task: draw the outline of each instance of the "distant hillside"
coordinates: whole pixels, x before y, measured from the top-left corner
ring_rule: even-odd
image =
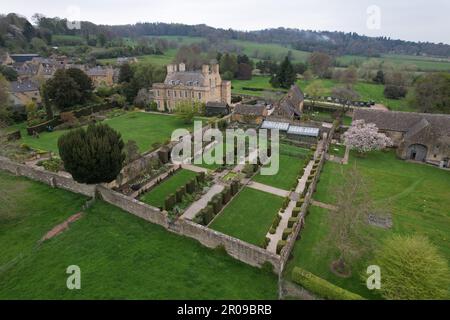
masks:
[[[211,42],[220,42],[226,40],[240,40],[261,43],[270,43],[279,44],[303,51],[323,51],[337,56],[344,55],[357,55],[375,57],[387,54],[396,54],[422,56],[450,57],[450,45],[425,42],[415,42],[391,39],[384,37],[369,37],[352,33],[304,30],[280,28],[255,31],[239,31],[230,29],[226,30],[205,25],[190,25],[171,23],[139,23],[131,25],[97,25],[90,22],[81,22],[81,30],[69,30],[65,19],[49,18],[39,15],[35,15],[35,27],[26,19],[14,14],[0,16],[0,47],[18,51],[27,49],[29,41],[33,38],[43,39],[50,46],[53,42],[52,35],[61,35],[82,36],[82,39],[89,39],[101,35],[110,39],[127,37],[128,38],[138,38],[144,36],[181,36],[202,37]]]

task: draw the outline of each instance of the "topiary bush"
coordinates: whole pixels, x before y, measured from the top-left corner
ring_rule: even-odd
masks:
[[[175,194],[170,194],[165,200],[165,207],[164,205],[165,210],[172,210],[174,206],[176,203],[176,198]]]
[[[292,280],[307,290],[323,298],[331,300],[364,300],[364,298],[359,295],[346,290],[335,285],[309,272],[298,267],[295,267],[292,272]]]
[[[287,228],[283,230],[282,236],[282,240],[287,240],[287,239],[292,232],[293,231],[292,228]]]
[[[277,254],[280,254],[281,252],[281,251],[286,244],[287,242],[284,240],[279,240],[277,244],[276,251]]]
[[[300,207],[295,207],[292,212],[292,217],[297,218],[299,216],[301,209]]]
[[[299,220],[298,216],[297,218],[291,217],[290,219],[289,217],[288,224],[288,228],[293,228],[295,224],[299,221]]]

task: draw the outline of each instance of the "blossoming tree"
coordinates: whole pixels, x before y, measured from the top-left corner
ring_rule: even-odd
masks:
[[[349,146],[350,148],[355,150],[361,154],[374,150],[381,150],[385,148],[393,145],[392,140],[384,134],[379,132],[375,124],[371,123],[366,124],[364,120],[357,120],[352,123],[350,128],[345,132],[343,136],[345,145]]]

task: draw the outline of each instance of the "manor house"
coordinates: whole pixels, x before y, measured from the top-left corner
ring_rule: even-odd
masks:
[[[152,88],[154,99],[157,105],[159,111],[172,111],[180,101],[200,102],[205,104],[209,102],[219,102],[227,104],[231,104],[231,82],[222,80],[219,71],[219,66],[216,62],[209,65],[203,65],[201,70],[191,71],[187,71],[184,63],[180,63],[179,65],[171,64],[167,66],[167,74],[164,83],[155,83]]]

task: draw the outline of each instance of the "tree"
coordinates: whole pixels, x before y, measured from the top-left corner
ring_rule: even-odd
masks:
[[[373,79],[374,82],[378,84],[384,84],[385,82],[384,76],[384,72],[382,70],[378,70],[376,75]]]
[[[126,144],[125,145],[125,153],[126,157],[125,159],[125,163],[128,164],[140,158],[140,155],[139,148],[134,140],[128,140]]]
[[[335,210],[329,210],[327,222],[329,227],[327,237],[324,239],[329,246],[338,250],[338,256],[336,260],[332,261],[331,267],[333,271],[342,276],[350,276],[353,263],[366,252],[369,250],[372,244],[372,240],[366,229],[368,227],[367,220],[372,207],[372,202],[368,190],[368,186],[356,167],[352,167],[343,175],[339,185],[334,193],[336,199]]]
[[[348,85],[352,85],[353,84],[357,81],[358,77],[356,68],[354,66],[350,66],[350,67],[343,71],[341,75],[340,81]]]
[[[313,108],[315,105],[315,103],[318,98],[324,95],[325,91],[325,89],[321,81],[317,80],[315,81],[314,81],[309,85],[305,88],[305,92],[307,93],[309,98],[312,102]]]
[[[375,124],[371,123],[366,124],[364,120],[356,120],[352,122],[351,127],[345,132],[343,136],[345,145],[351,148],[351,149],[355,149],[358,153],[363,154],[373,150],[380,150],[393,145],[392,140],[384,134],[379,132]]]
[[[421,112],[432,113],[450,113],[450,74],[441,72],[443,73],[430,73],[420,76],[414,83],[410,99],[410,104]]]
[[[291,62],[290,61],[287,56],[286,56],[282,63],[280,65],[278,69],[276,74],[271,77],[270,82],[273,87],[279,87],[288,89],[289,88],[295,83],[296,79],[296,74],[293,67]]]
[[[402,98],[406,96],[407,92],[406,88],[402,86],[388,85],[386,85],[384,91],[384,95],[386,98],[393,99],[398,99]]]
[[[308,59],[308,64],[310,67],[313,73],[319,77],[324,78],[332,64],[332,58],[328,54],[321,52],[312,52]]]
[[[226,73],[229,77],[229,75],[232,74],[234,79],[234,77],[238,71],[238,66],[237,57],[232,54],[226,53],[221,56],[220,65],[220,72],[225,75]]]
[[[104,47],[106,43],[107,39],[106,40],[106,35],[103,33],[101,33],[97,35],[97,40],[100,45],[100,47]]]
[[[120,66],[118,83],[122,83],[126,82],[128,83],[131,81],[134,75],[134,72],[131,67],[129,63],[124,63],[124,64]]]
[[[0,74],[2,74],[6,79],[7,80],[11,82],[12,81],[16,81],[18,77],[18,74],[16,70],[10,67],[4,65],[0,65]]]
[[[449,274],[450,274],[447,261],[430,242],[427,237],[416,235],[412,236],[398,235],[394,235],[384,241],[380,248],[376,251],[373,264],[379,265],[381,272],[381,293],[386,299],[393,300],[399,299],[404,300],[443,299],[449,299],[448,288],[450,283]]]
[[[9,108],[10,108],[9,84],[5,77],[0,74],[0,123],[3,124],[8,124],[10,120],[11,113]]]
[[[59,153],[64,163],[65,169],[70,173],[77,182],[90,184],[101,183],[107,183],[113,181],[120,172],[125,159],[125,153],[123,152],[124,144],[120,134],[105,124],[90,124],[87,129],[80,128],[71,131],[61,136],[58,140]]]
[[[252,78],[252,69],[251,65],[244,63],[239,63],[237,72],[236,77],[239,80],[251,80]]]
[[[351,88],[352,87],[346,86],[339,86],[341,87],[336,87],[332,89],[332,96],[339,99],[340,102],[342,106],[343,111],[346,112],[349,108],[353,101],[357,99],[360,95]]]
[[[293,64],[293,67],[296,74],[304,74],[304,73],[307,69],[307,65],[304,63],[295,63],[297,64]]]
[[[198,103],[185,100],[186,101],[181,101],[177,103],[174,112],[179,118],[183,120],[185,124],[191,124],[193,121],[194,116],[197,114],[197,111],[199,107]]]
[[[94,87],[91,79],[86,73],[81,70],[77,68],[70,68],[66,70],[66,74],[74,80],[77,84],[79,88],[81,97],[81,102],[83,103],[90,98]]]

